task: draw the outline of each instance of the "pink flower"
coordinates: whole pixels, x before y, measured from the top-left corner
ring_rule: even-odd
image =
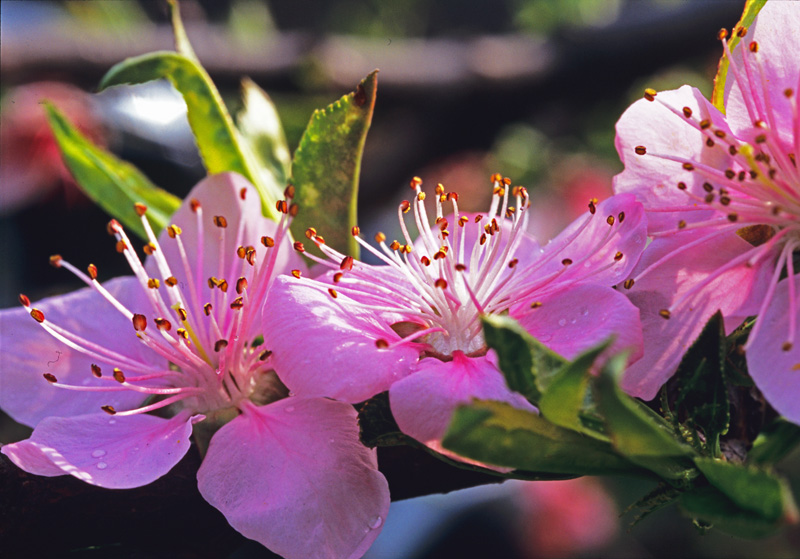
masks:
[[[528,213],[528,195],[523,187],[510,188],[510,180],[494,175],[494,198],[487,214],[465,215],[458,212],[458,196],[437,186],[435,226],[430,227],[419,178],[410,182],[415,194],[414,202],[403,201],[398,210],[404,241],[387,244],[383,233],[376,236],[380,251],[362,240],[356,227],[353,232],[360,244],[387,265],[366,265],[327,247],[313,229],[307,232],[328,258],[317,260],[332,270],[317,279],[280,277],[270,294],[271,305],[282,310],[266,327],[275,368],[290,390],[310,395],[328,395],[354,404],[388,389],[392,411],[401,431],[437,450],[456,404],[479,398],[505,401],[523,409],[534,409],[521,395],[509,391],[498,368],[494,351],[488,351],[482,335],[481,315],[507,312],[543,343],[568,358],[616,334],[615,351],[626,347],[638,352],[641,341],[638,313],[625,297],[610,287],[627,275],[643,250],[646,233],[642,207],[629,195],[617,196],[595,206],[543,249],[525,232]],[[413,242],[403,216],[412,208],[419,237]],[[313,377],[294,373],[308,368],[317,372]],[[453,214],[445,219],[444,204],[452,204]],[[293,350],[300,342],[311,350],[303,352]]]
[[[291,397],[272,369],[268,338],[260,337],[275,309],[263,305],[277,273],[304,266],[292,249],[287,227],[294,210],[285,200],[278,203],[283,219],[277,224],[262,217],[255,189],[237,174],[213,176],[198,184],[157,240],[149,228],[143,205],[137,208],[148,231],[147,260],[142,264],[120,224],[113,220],[108,227],[136,275],[99,284],[94,266],[85,274],[60,257],[53,257],[53,264],[70,269],[91,287],[77,292],[40,301],[34,308],[26,296],[20,296],[24,309],[0,312],[3,353],[0,375],[0,404],[14,419],[36,427],[30,439],[2,447],[2,452],[27,472],[48,476],[68,474],[104,488],[128,488],[144,485],[167,473],[188,451],[194,424],[207,419],[213,426],[225,423],[212,437],[198,475],[199,491],[238,531],[286,557],[360,557],[376,537],[389,503],[387,483],[377,469],[376,454],[359,443],[355,411],[351,405],[300,392]]]
[[[750,375],[774,407],[792,421],[800,422],[800,345],[797,340],[799,277],[795,274],[793,257],[800,246],[800,175],[796,162],[800,139],[797,98],[800,75],[800,9],[793,2],[768,2],[749,29],[734,29],[741,39],[732,54],[721,31],[725,53],[731,62],[725,89],[725,115],[714,107],[690,86],[657,94],[650,90],[624,113],[617,125],[617,147],[626,169],[614,179],[616,192],[635,193],[648,211],[649,234],[654,239],[626,286],[634,285],[628,295],[641,310],[645,336],[645,356],[628,369],[622,385],[631,394],[650,400],[676,369],[681,358],[713,313],[721,309],[729,333],[748,316],[759,315],[745,345]]]

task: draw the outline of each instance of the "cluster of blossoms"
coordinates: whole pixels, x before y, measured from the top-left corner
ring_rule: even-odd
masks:
[[[623,114],[617,126],[617,147],[626,169],[614,179],[616,192],[634,193],[648,211],[648,235],[653,239],[637,268],[624,284],[632,301],[641,309],[645,343],[644,357],[628,369],[622,385],[631,394],[650,400],[676,369],[684,353],[713,313],[721,309],[728,333],[750,316],[757,316],[745,347],[749,372],[769,402],[788,419],[800,423],[800,405],[796,396],[800,387],[800,342],[798,338],[800,277],[795,272],[795,260],[800,244],[800,172],[795,155],[800,151],[800,126],[797,97],[800,87],[800,39],[794,31],[800,23],[800,9],[792,2],[767,2],[750,28],[739,27],[734,30],[738,43],[731,53],[724,29],[719,36],[730,65],[724,93],[725,113],[720,112],[695,89],[685,86],[675,91],[649,91]]]
[[[543,247],[528,232],[528,192],[500,175],[492,176],[492,201],[487,213],[460,213],[457,194],[437,184],[431,216],[419,178],[410,181],[413,197],[398,206],[401,241],[375,235],[376,247],[351,230],[358,243],[384,264],[370,265],[333,250],[313,228],[305,233],[324,256],[314,256],[288,234],[296,209],[288,186],[277,223],[262,217],[255,189],[237,174],[215,175],[198,184],[158,238],[150,227],[145,206],[136,205],[148,238],[142,263],[121,225],[113,220],[108,226],[134,275],[100,283],[95,265],[83,272],[59,255],[50,261],[82,278],[88,288],[34,304],[21,294],[22,309],[0,312],[0,406],[18,421],[36,428],[29,439],[1,447],[4,454],[26,471],[45,476],[70,475],[105,488],[142,486],[165,474],[187,453],[193,435],[206,453],[198,474],[199,491],[244,535],[287,557],[360,557],[378,535],[389,506],[388,484],[377,468],[376,452],[360,444],[354,405],[385,391],[400,430],[435,450],[464,461],[440,446],[455,408],[476,398],[498,400],[535,413],[529,401],[508,388],[481,331],[481,316],[506,313],[543,344],[568,359],[613,337],[608,354],[627,351],[629,364],[622,381],[627,392],[649,400],[668,379],[710,316],[721,309],[729,332],[756,315],[745,349],[750,373],[771,404],[793,422],[800,422],[799,278],[794,263],[800,244],[800,120],[796,98],[800,89],[800,35],[800,11],[790,3],[769,2],[749,29],[736,28],[738,43],[732,52],[725,33],[720,35],[730,67],[723,114],[691,87],[658,93],[650,90],[619,119],[617,146],[626,169],[615,179],[616,196],[589,202],[588,211]],[[310,273],[300,253],[317,264]]]

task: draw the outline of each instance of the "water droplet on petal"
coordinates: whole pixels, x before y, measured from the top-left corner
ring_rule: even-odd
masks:
[[[295,393],[293,391],[289,391],[288,396],[291,397],[295,396]]]
[[[580,310],[580,312],[582,316],[586,316],[589,314],[589,310],[588,307],[582,307]]]
[[[294,411],[295,409],[295,407],[293,406],[288,406],[285,408],[285,412],[290,413]]]
[[[115,419],[110,419],[108,423],[111,425],[115,424],[118,421]]]
[[[107,464],[104,462],[98,462],[96,465],[97,468],[101,470],[107,468]]]
[[[105,455],[106,455],[106,451],[101,449],[96,449],[98,450],[94,450],[91,454],[92,457],[97,458],[101,457]]]
[[[370,524],[370,529],[374,529],[373,530],[378,528],[382,525],[383,521],[383,520],[381,516],[377,516]]]
[[[559,326],[565,326],[567,322],[565,318],[563,318],[558,321]]]

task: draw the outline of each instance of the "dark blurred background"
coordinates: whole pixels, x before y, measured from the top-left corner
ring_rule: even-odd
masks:
[[[364,232],[391,228],[408,179],[419,174],[430,188],[439,181],[461,194],[459,205],[468,211],[488,208],[490,174],[499,171],[530,190],[533,207],[532,231],[544,242],[583,211],[589,198],[610,196],[612,175],[622,170],[614,148],[614,125],[622,111],[648,87],[667,90],[690,82],[708,95],[721,49],[715,32],[736,23],[744,1],[650,0],[182,0],[180,9],[196,52],[231,108],[237,107],[239,81],[246,74],[268,92],[276,104],[293,151],[313,111],[338,99],[375,68],[380,68],[377,103],[363,161],[358,208]],[[105,71],[126,57],[173,47],[165,1],[17,1],[0,1],[0,260],[0,304],[13,307],[21,290],[34,299],[79,286],[66,271],[49,268],[48,255],[59,252],[80,267],[94,261],[104,280],[128,271],[104,231],[108,216],[84,198],[61,163],[39,103],[51,99],[91,138],[142,169],[156,184],[182,196],[205,174],[185,118],[183,100],[164,82],[92,93]],[[618,513],[653,487],[616,480],[503,485],[394,504],[386,528],[367,558],[502,557],[792,557],[800,553],[800,537],[796,529],[760,542],[744,542],[716,533],[703,536],[673,510],[660,512],[628,531],[631,515],[618,519]],[[126,553],[128,542],[109,551],[81,549],[69,556],[161,556]],[[24,437],[25,428],[0,420],[0,442]],[[264,557],[258,546],[240,542],[229,557]]]

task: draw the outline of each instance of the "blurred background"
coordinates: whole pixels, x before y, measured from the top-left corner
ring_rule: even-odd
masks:
[[[370,70],[380,68],[377,104],[364,155],[359,198],[360,225],[368,236],[380,227],[389,233],[409,179],[418,174],[431,189],[438,182],[460,193],[459,205],[468,211],[486,210],[490,197],[489,174],[499,172],[528,188],[532,201],[532,232],[544,242],[585,210],[588,198],[610,196],[612,176],[622,170],[614,146],[614,123],[645,87],[668,90],[690,82],[709,95],[720,51],[716,30],[736,24],[744,1],[639,0],[181,0],[182,16],[196,52],[231,108],[237,107],[239,82],[245,74],[266,90],[276,104],[293,151],[313,111],[351,91]],[[165,2],[140,0],[24,1],[3,0],[0,4],[0,260],[0,305],[13,307],[21,290],[34,299],[80,286],[69,273],[49,267],[48,256],[57,252],[79,265],[98,264],[103,280],[127,272],[125,261],[113,249],[104,227],[108,217],[81,194],[62,164],[42,111],[41,99],[53,101],[85,134],[143,170],[156,184],[182,196],[205,174],[186,121],[183,101],[165,81],[92,93],[103,74],[114,64],[130,56],[173,47]],[[651,484],[609,479],[584,479],[564,482],[513,482],[394,503],[383,533],[368,554],[369,559],[595,557],[795,557],[800,551],[800,532],[792,529],[767,540],[746,542],[714,532],[704,536],[671,507],[630,528],[634,515],[618,515],[652,488]],[[112,546],[80,547],[69,557],[161,557],[160,553],[131,541]],[[236,539],[221,556],[240,558],[270,556],[257,545]],[[0,421],[0,443],[24,438],[26,430],[3,417]],[[796,489],[799,483],[797,454],[784,463]],[[203,557],[189,552],[170,556]]]

